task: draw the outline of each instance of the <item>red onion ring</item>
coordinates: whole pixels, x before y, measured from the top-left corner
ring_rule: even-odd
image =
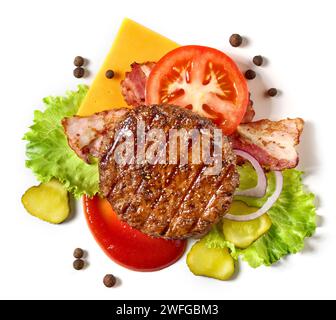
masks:
[[[282,191],[283,187],[283,176],[281,172],[279,171],[274,171],[275,176],[276,180],[276,187],[274,193],[270,196],[262,207],[254,213],[246,215],[234,215],[228,214],[224,216],[224,219],[226,219],[234,221],[239,221],[241,222],[254,220],[265,214],[272,207],[279,197]]]
[[[240,156],[249,161],[257,173],[258,179],[257,185],[253,188],[248,189],[235,192],[235,195],[240,196],[244,196],[260,198],[265,196],[267,187],[267,181],[266,176],[263,169],[257,160],[249,154],[243,151],[239,150],[235,150],[233,151],[237,154],[236,155]]]

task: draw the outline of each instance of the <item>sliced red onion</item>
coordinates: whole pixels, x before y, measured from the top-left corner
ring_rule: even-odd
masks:
[[[267,187],[267,181],[266,176],[263,169],[257,160],[252,156],[250,154],[240,150],[235,150],[233,151],[237,154],[236,155],[240,156],[249,161],[257,173],[258,179],[257,185],[253,188],[248,189],[235,192],[235,195],[240,196],[244,196],[255,197],[260,198],[265,196]]]
[[[241,221],[241,222],[254,220],[265,214],[272,207],[279,197],[282,191],[283,185],[283,176],[281,172],[279,171],[274,171],[274,172],[276,179],[276,187],[274,193],[270,196],[262,207],[254,213],[246,215],[236,215],[226,214],[224,218],[229,220],[236,221]]]

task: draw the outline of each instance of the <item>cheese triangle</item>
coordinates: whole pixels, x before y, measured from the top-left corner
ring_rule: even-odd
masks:
[[[130,71],[130,65],[134,62],[158,61],[163,56],[170,51],[178,47],[178,44],[143,26],[127,18],[123,22],[116,38],[102,66],[96,76],[79,110],[78,115],[85,116],[101,111],[126,106],[126,104],[121,93],[120,83],[123,79],[126,71]],[[111,79],[106,78],[105,74],[108,69],[115,71],[115,77]]]

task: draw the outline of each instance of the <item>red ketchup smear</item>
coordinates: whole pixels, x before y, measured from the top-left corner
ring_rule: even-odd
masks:
[[[162,269],[176,262],[184,253],[186,246],[186,241],[182,240],[168,240],[157,238],[153,238],[137,230],[132,228],[126,223],[119,220],[108,201],[97,196],[91,198],[84,196],[83,201],[86,218],[90,229],[97,242],[108,256],[117,263],[127,268],[137,271],[154,271]]]

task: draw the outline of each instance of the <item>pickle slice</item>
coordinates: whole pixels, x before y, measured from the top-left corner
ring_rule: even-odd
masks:
[[[63,222],[68,218],[70,211],[68,193],[62,184],[56,180],[52,180],[46,183],[42,183],[38,186],[34,186],[28,189],[22,197],[21,201],[26,210],[32,215],[42,220],[55,224],[59,224]]]
[[[222,249],[220,248],[207,248],[205,245],[205,241],[201,240],[193,245],[187,256],[187,264],[191,272],[196,275],[200,276],[204,276],[214,278],[220,280],[229,280],[234,273],[234,261],[229,252],[227,248]]]
[[[224,218],[223,223],[223,232],[225,239],[233,243],[237,248],[245,249],[269,230],[272,224],[271,220],[267,214],[264,215],[254,220],[244,222],[228,220]],[[244,202],[238,201],[234,201],[228,213],[235,215],[250,214],[258,210],[258,208],[251,207],[247,206]]]

